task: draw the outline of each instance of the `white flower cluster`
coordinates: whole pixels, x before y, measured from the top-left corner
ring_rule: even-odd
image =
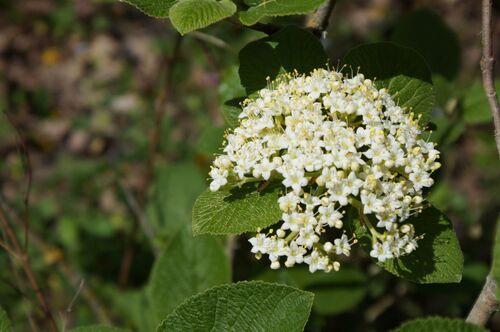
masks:
[[[358,210],[360,222],[371,232],[373,243],[370,255],[381,261],[407,254],[416,249],[418,239],[411,224],[402,223],[411,215],[419,212],[423,206],[422,189],[433,184],[431,173],[439,167],[439,153],[432,143],[420,139],[421,131],[417,117],[406,109],[399,107],[385,89],[377,90],[372,81],[359,74],[353,77],[347,77],[336,71],[316,69],[309,76],[292,74],[259,91],[256,99],[243,101],[239,127],[227,134],[224,154],[217,156],[210,173],[212,179],[210,190],[216,191],[223,187],[234,186],[253,181],[281,181],[284,187],[283,195],[278,202],[283,216],[277,228],[259,232],[249,240],[257,257],[267,254],[271,262],[271,268],[276,269],[283,263],[288,267],[305,262],[311,271],[339,269],[340,263],[334,258],[340,255],[349,256],[352,244],[358,242],[345,234],[343,219],[349,205]]]

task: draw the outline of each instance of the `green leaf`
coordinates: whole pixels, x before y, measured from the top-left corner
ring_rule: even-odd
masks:
[[[219,240],[215,237],[205,236],[193,238],[188,229],[182,229],[176,236],[172,242],[164,251],[155,264],[153,268],[149,285],[149,295],[154,313],[158,323],[163,319],[188,297],[216,285],[230,282],[231,277],[229,261]]]
[[[171,7],[169,14],[172,24],[182,35],[197,29],[203,28],[216,22],[233,15],[236,11],[236,6],[231,0],[181,0]]]
[[[414,50],[391,43],[379,43],[367,44],[359,46],[350,50],[343,59],[343,63],[347,65],[345,72],[356,71],[358,70],[368,78],[375,79],[375,85],[379,88],[387,88],[390,94],[393,95],[399,106],[407,107],[417,114],[421,114],[423,124],[428,121],[435,99],[430,70],[422,57]]]
[[[91,325],[87,326],[84,326],[75,328],[70,330],[70,332],[128,332],[129,330],[124,329],[110,326],[98,325]]]
[[[263,18],[271,16],[273,17],[277,16],[298,15],[306,14],[320,6],[326,0],[310,0],[306,1],[302,0],[253,0],[244,2],[251,7],[248,10],[240,12],[239,16],[242,23],[246,25],[253,25]]]
[[[434,207],[430,207],[424,210],[419,215],[409,218],[407,222],[413,224],[417,235],[423,234],[424,238],[418,241],[418,248],[411,254],[387,261],[381,265],[387,270],[395,275],[417,283],[451,283],[460,282],[462,277],[463,263],[463,256],[451,222],[446,216]]]
[[[294,26],[288,26],[271,36],[249,43],[240,51],[239,56],[240,65],[239,72],[241,82],[248,94],[250,94],[267,86],[268,79],[273,80],[281,73],[286,72],[292,72],[296,70],[300,73],[309,74],[313,69],[320,68],[324,68],[328,62],[328,57],[323,48],[320,42],[312,33]]]
[[[215,154],[221,152],[222,141],[223,141],[225,129],[224,127],[209,126],[204,129],[198,141],[197,148],[197,152],[204,155],[211,157]]]
[[[203,194],[198,197],[193,208],[193,231],[194,235],[207,234],[238,234],[250,231],[255,231],[259,228],[263,228],[273,224],[279,221],[282,213],[279,208],[277,201],[281,193],[281,187],[276,184],[269,185],[259,192],[258,187],[256,183],[243,185],[241,188],[233,188],[229,190],[221,190],[214,192],[207,189]]]
[[[216,287],[190,298],[177,308],[158,328],[157,332],[188,331],[193,332],[218,331],[233,332],[246,331],[274,331],[279,332],[284,331],[288,332],[303,331],[309,315],[313,301],[314,294],[287,286],[255,281],[251,282],[242,282],[235,284]]]
[[[277,282],[284,283],[297,288],[314,293],[314,299],[313,310],[322,315],[329,315],[338,314],[349,310],[356,306],[364,297],[367,291],[366,282],[366,276],[358,270],[347,266],[342,266],[338,272],[324,273],[310,273],[307,268],[297,267],[277,271],[269,270],[255,279],[271,282]]]
[[[418,319],[403,323],[403,324],[392,332],[487,332],[487,330],[480,327],[476,325],[471,324],[461,319],[453,319],[438,317],[432,317],[426,318]]]
[[[470,124],[474,124],[487,123],[492,121],[492,116],[489,105],[482,83],[478,81],[479,82],[475,82],[466,90],[463,102],[463,118],[466,123]],[[497,94],[500,93],[500,80],[495,80],[495,87]]]
[[[500,217],[497,221],[496,230],[496,234],[494,242],[493,254],[492,271],[492,275],[498,285],[500,285]],[[496,292],[496,296],[498,300],[500,297],[500,287],[497,287]]]
[[[134,6],[146,14],[153,17],[164,18],[169,16],[169,11],[172,6],[180,0],[121,0]]]
[[[179,164],[161,167],[157,170],[152,195],[148,207],[148,214],[149,218],[155,226],[155,230],[159,230],[163,234],[171,235],[176,233],[182,226],[190,223],[191,219],[191,209],[198,195],[202,193],[205,187],[205,181],[203,176],[196,166],[190,163],[179,163]]]
[[[0,307],[0,332],[11,332],[12,330],[11,322],[10,321],[5,311]]]
[[[239,126],[239,115],[242,111],[242,108],[240,104],[242,102],[243,98],[236,98],[228,101],[223,104],[222,111],[227,124],[230,128],[235,128]]]
[[[153,312],[152,311],[148,294],[144,289],[125,291],[116,288],[112,288],[112,296],[111,296],[113,308],[119,313],[120,317],[124,317],[132,323],[135,331],[142,332],[147,332],[154,331],[156,326]]]
[[[451,81],[456,75],[460,67],[460,45],[456,35],[436,13],[425,9],[421,9],[412,12],[403,17],[394,30],[391,40],[396,43],[414,49],[423,56],[434,74],[441,74]]]

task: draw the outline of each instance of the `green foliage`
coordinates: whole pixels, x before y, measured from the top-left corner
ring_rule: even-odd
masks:
[[[164,18],[169,16],[169,11],[172,6],[180,0],[122,0],[134,6],[148,15],[153,17]]]
[[[171,7],[169,14],[170,18],[173,25],[181,34],[185,34],[194,30],[202,28],[233,15],[236,11],[236,6],[231,0],[181,0]]]
[[[239,234],[243,232],[255,231],[259,228],[267,227],[279,221],[281,217],[281,213],[277,201],[281,193],[281,189],[279,185],[271,184],[259,191],[257,183],[244,184],[241,188],[235,188],[213,192],[208,189],[201,195],[197,199],[193,208],[193,231],[194,235],[207,234]]]
[[[301,0],[245,0],[245,2],[249,7],[246,11],[239,12],[240,21],[246,25],[253,25],[263,18],[271,16],[272,17],[278,16],[295,15],[306,14],[320,6],[326,0],[311,0],[307,1]]]
[[[161,231],[161,234],[169,235],[176,234],[181,227],[190,223],[191,219],[191,210],[197,196],[202,193],[205,186],[204,177],[194,164],[187,163],[178,163],[180,164],[169,166],[164,166],[157,169],[155,179],[153,192],[149,204],[149,218],[154,224],[155,228]]]
[[[0,332],[8,332],[12,331],[12,327],[7,315],[5,311],[0,307]]]
[[[238,126],[239,124],[239,114],[241,113],[242,109],[240,103],[242,100],[242,98],[236,98],[228,101],[223,104],[222,109],[223,114],[227,124],[230,128],[234,128]]]
[[[230,267],[228,259],[224,252],[224,249],[218,238],[207,236],[193,237],[189,231],[184,229],[177,234],[172,242],[163,252],[154,265],[151,276],[149,287],[151,303],[156,318],[158,322],[173,311],[175,307],[190,296],[216,285],[230,282]]]
[[[414,11],[403,17],[396,27],[392,35],[392,41],[401,45],[414,49],[423,56],[434,74],[440,74],[450,80],[455,78],[460,66],[460,46],[457,38],[455,34],[437,14],[425,9]]]
[[[171,314],[165,320],[158,328],[157,332],[186,331],[226,331],[268,331],[285,332],[302,331],[309,315],[313,301],[314,294],[287,286],[253,281],[215,287],[188,299]]]
[[[240,51],[239,56],[240,65],[239,72],[242,85],[246,88],[247,93],[250,94],[267,86],[268,80],[272,80],[276,79],[278,75],[284,72],[291,72],[295,71],[307,74],[316,68],[325,67],[328,62],[328,58],[320,42],[312,33],[294,26],[288,26],[271,36],[249,43]]]
[[[466,322],[466,321],[459,319],[451,319],[439,317],[432,317],[426,318],[418,319],[406,322],[392,332],[486,332],[487,330],[475,325]]]
[[[463,102],[463,118],[466,123],[470,124],[474,124],[487,123],[492,121],[492,117],[488,101],[483,87],[481,82],[477,81],[472,84],[466,91]],[[495,80],[495,87],[498,95],[500,91],[500,80]]]
[[[126,332],[130,330],[128,330],[110,326],[98,325],[91,325],[89,326],[84,326],[75,328],[70,330],[70,332]]]
[[[362,301],[367,291],[367,279],[365,275],[357,269],[347,266],[343,266],[339,271],[328,273],[310,273],[307,268],[297,267],[275,271],[267,271],[256,278],[263,281],[284,283],[294,287],[314,293],[314,299],[313,310],[322,315],[329,315],[338,314],[350,310]]]
[[[350,50],[343,59],[343,63],[348,66],[343,70],[347,73],[351,71],[358,71],[364,74],[366,78],[375,79],[375,85],[379,88],[387,88],[389,92],[393,95],[400,106],[410,108],[414,113],[422,115],[422,122],[426,123],[430,117],[430,113],[434,104],[435,98],[430,71],[424,59],[417,53],[411,49],[391,43],[379,43],[367,44],[356,47]]]
[[[462,277],[463,263],[463,256],[451,222],[446,216],[434,207],[429,207],[418,215],[407,220],[409,223],[413,224],[417,235],[423,234],[424,238],[418,241],[418,249],[406,256],[388,261],[383,264],[383,267],[393,274],[408,280],[419,283],[443,283],[460,282]]]
[[[492,271],[492,275],[498,285],[500,285],[500,217],[497,222],[494,242],[493,253]],[[498,300],[500,297],[500,287],[497,287],[496,292],[496,296]]]

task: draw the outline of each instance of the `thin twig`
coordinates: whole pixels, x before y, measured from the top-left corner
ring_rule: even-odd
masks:
[[[66,326],[68,315],[71,314],[73,306],[81,292],[85,284],[84,279],[82,279],[75,294],[66,309],[64,313],[65,314],[61,314],[62,322],[62,332],[66,332]]]
[[[104,308],[91,288],[84,287],[81,292],[82,296],[95,315],[100,323],[109,324],[111,323],[111,318]],[[62,259],[61,257],[56,264],[61,274],[68,279],[73,286],[77,289],[79,284],[79,281],[85,279],[71,266]],[[58,249],[44,240],[31,230],[29,235],[32,240],[33,245],[41,252],[53,252]],[[21,222],[12,209],[2,200],[0,200],[1,207],[5,209],[10,218],[16,224],[20,226]]]
[[[335,6],[336,2],[335,0],[328,0],[312,13],[307,16],[305,26],[310,29],[316,34],[320,36],[324,36],[325,32],[328,28],[330,17]]]
[[[495,129],[495,139],[499,155],[500,155],[500,107],[495,88],[494,79],[494,63],[492,29],[492,15],[491,11],[492,7],[492,0],[482,0],[482,49],[481,68],[484,88],[493,117]]]
[[[2,240],[0,240],[0,247],[1,247],[11,255],[17,258],[17,253],[6,243]]]
[[[481,68],[483,81],[483,85],[493,117],[495,132],[494,136],[499,154],[500,156],[500,107],[495,90],[494,79],[494,58],[493,53],[492,22],[492,0],[482,0],[482,49]],[[490,272],[480,293],[467,318],[468,322],[481,326],[485,326],[492,314],[499,309],[499,301],[496,296],[497,285],[495,279]]]
[[[467,322],[475,324],[481,326],[485,326],[492,314],[498,310],[499,303],[496,298],[496,290],[497,286],[495,281],[491,274],[487,276],[486,281],[480,293],[467,318]]]
[[[13,246],[16,252],[20,262],[23,270],[27,278],[30,285],[35,293],[37,299],[41,305],[44,311],[45,318],[46,318],[52,331],[58,331],[58,329],[51,311],[47,300],[45,296],[42,292],[36,279],[30,264],[28,254],[24,251],[17,238],[11,226],[6,217],[2,208],[0,208],[0,221],[6,234]]]

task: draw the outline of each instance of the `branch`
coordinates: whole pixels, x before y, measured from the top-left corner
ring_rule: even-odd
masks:
[[[36,279],[32,269],[29,261],[29,257],[27,253],[22,247],[19,242],[16,235],[6,217],[2,209],[0,207],[0,221],[4,230],[6,234],[13,246],[13,249],[17,254],[15,258],[19,258],[22,268],[26,276],[31,287],[35,293],[35,295],[40,304],[43,309],[45,317],[43,317],[47,320],[52,331],[58,331],[57,325],[51,311],[47,300],[45,296],[42,292]]]
[[[494,136],[499,154],[500,156],[500,106],[497,97],[494,84],[494,61],[493,52],[492,31],[491,27],[492,23],[492,0],[482,0],[482,51],[481,66],[483,85],[493,117],[495,132]],[[481,326],[485,326],[492,314],[498,310],[499,302],[496,296],[497,284],[491,273],[488,276],[481,292],[478,297],[467,318],[468,322]]]
[[[104,307],[99,301],[95,293],[88,287],[84,287],[81,291],[82,296],[87,302],[89,307],[98,319],[100,323],[109,324],[111,323],[111,319]],[[84,279],[74,268],[64,261],[64,256],[58,260],[56,264],[61,274],[68,279],[75,289],[78,289],[81,282]],[[40,252],[44,253],[53,252],[59,249],[48,243],[30,229],[29,231],[29,236],[32,240],[31,242]],[[0,199],[0,208],[3,208],[16,226],[20,226],[21,222],[20,218],[15,213],[5,202],[6,201]]]
[[[335,6],[336,2],[335,0],[328,0],[324,3],[317,9],[312,13],[307,16],[305,26],[310,29],[316,34],[320,36],[324,35],[329,24],[330,17],[333,10]]]
[[[481,67],[484,90],[486,94],[493,117],[495,132],[495,139],[499,155],[500,155],[500,106],[498,101],[494,83],[494,63],[492,33],[492,15],[491,11],[492,7],[492,0],[482,0],[482,50]]]
[[[492,314],[498,310],[499,303],[496,298],[496,292],[497,286],[495,281],[493,277],[489,274],[486,279],[484,286],[470,312],[466,320],[467,322],[481,326],[485,326]]]

